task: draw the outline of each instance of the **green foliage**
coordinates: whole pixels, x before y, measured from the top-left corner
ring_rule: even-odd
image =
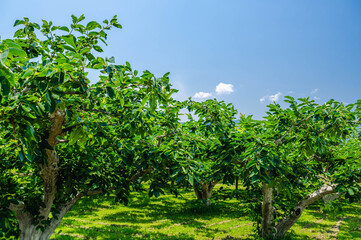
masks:
[[[107,33],[112,27],[121,28],[115,15],[110,21],[106,20],[101,24],[93,21],[83,24],[85,17],[81,17],[72,16],[71,26],[57,26],[43,19],[42,25],[30,22],[28,18],[16,21],[14,25],[19,28],[15,33],[13,39],[6,39],[0,42],[0,170],[0,180],[7,181],[6,185],[1,184],[0,193],[2,215],[0,224],[7,223],[6,216],[10,216],[8,208],[11,203],[25,203],[27,209],[34,217],[36,224],[40,208],[44,207],[42,196],[45,192],[44,185],[46,181],[43,173],[48,166],[47,152],[54,151],[59,157],[59,161],[55,163],[56,172],[56,196],[52,208],[53,216],[58,215],[59,207],[70,201],[78,193],[86,193],[97,189],[104,193],[116,188],[118,200],[125,201],[130,189],[132,175],[145,169],[150,163],[151,156],[144,158],[154,136],[168,129],[171,124],[167,120],[178,116],[167,107],[175,103],[171,95],[176,91],[170,86],[168,74],[158,78],[148,71],[138,74],[127,61],[124,65],[115,64],[114,58],[97,57],[96,52],[102,52],[101,43],[106,45]],[[54,143],[49,137],[56,118],[64,113],[65,117]],[[99,80],[92,86],[88,77],[88,69],[93,69],[99,72]]]
[[[188,113],[189,120],[183,123],[179,128],[180,133],[172,145],[174,149],[179,149],[175,151],[174,158],[179,166],[173,176],[177,183],[181,183],[183,180],[189,182],[192,186],[201,183],[217,182],[222,180],[227,183],[233,183],[234,179],[234,163],[238,158],[238,152],[242,150],[242,145],[237,136],[237,132],[235,128],[235,116],[237,112],[232,104],[228,104],[214,100],[209,100],[202,102],[196,102],[189,100],[184,103],[184,107],[190,112],[194,111],[194,117]]]
[[[246,150],[243,159],[245,170],[243,174],[244,183],[249,190],[250,194],[254,194],[256,198],[262,201],[262,183],[266,183],[271,188],[275,189],[273,205],[276,209],[275,223],[291,213],[295,205],[309,194],[317,190],[324,184],[337,184],[336,191],[342,193],[346,193],[346,197],[352,200],[354,195],[359,195],[361,171],[359,158],[360,150],[357,137],[359,130],[359,114],[354,104],[345,106],[341,103],[331,100],[322,105],[317,104],[308,98],[296,100],[287,96],[285,102],[290,103],[289,108],[282,109],[280,105],[275,103],[268,106],[269,110],[264,120],[253,120],[249,117],[242,116],[238,127],[242,130],[243,138],[247,139]],[[254,217],[260,221],[261,211],[254,211]]]

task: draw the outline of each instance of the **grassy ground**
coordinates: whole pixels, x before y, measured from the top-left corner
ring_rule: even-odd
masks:
[[[246,209],[236,200],[217,201],[213,208],[205,212],[194,200],[193,192],[187,192],[177,197],[170,195],[162,196],[158,198],[149,198],[146,192],[143,193],[134,193],[128,206],[113,203],[112,198],[98,198],[91,201],[87,199],[83,200],[72,209],[64,219],[61,226],[57,229],[53,239],[126,239],[134,240],[139,239],[217,239],[229,240],[234,239],[254,239],[254,233],[253,222],[248,218]],[[318,205],[306,211],[292,229],[289,239],[361,239],[361,204],[352,204],[336,210],[321,211]]]

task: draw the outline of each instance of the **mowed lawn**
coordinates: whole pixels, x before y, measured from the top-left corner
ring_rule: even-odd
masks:
[[[155,239],[242,239],[255,239],[255,231],[252,220],[248,216],[247,208],[236,199],[218,200],[211,209],[203,210],[195,200],[194,192],[188,191],[183,192],[181,196],[163,195],[158,198],[149,198],[147,192],[145,191],[140,193],[132,193],[128,206],[120,204],[115,204],[112,197],[99,197],[93,200],[85,199],[78,203],[66,216],[57,230],[52,239]],[[352,203],[334,211],[320,211],[322,204],[315,206],[303,213],[297,224],[292,229],[287,239],[361,239],[361,203]]]

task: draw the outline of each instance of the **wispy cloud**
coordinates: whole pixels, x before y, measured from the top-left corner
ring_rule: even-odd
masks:
[[[316,100],[319,100],[322,99],[316,96],[312,97]]]
[[[175,89],[178,89],[178,92],[173,95],[175,99],[180,100],[178,101],[183,101],[189,98],[191,95],[189,92],[187,87],[183,80],[184,78],[181,76],[175,76],[174,75],[172,84]]]
[[[198,92],[192,97],[202,99],[207,98],[212,96],[212,94],[211,93],[203,92]]]
[[[231,84],[227,84],[220,82],[222,83],[219,83],[216,87],[216,93],[219,94],[229,94],[235,91],[233,89],[234,86]]]
[[[277,92],[277,93],[273,95],[269,95],[263,96],[264,97],[260,98],[260,102],[262,103],[266,101],[267,100],[272,102],[276,102],[278,101],[280,96],[282,95],[281,92]]]
[[[318,92],[319,90],[320,89],[316,88],[312,90],[311,93],[312,94],[314,94]]]

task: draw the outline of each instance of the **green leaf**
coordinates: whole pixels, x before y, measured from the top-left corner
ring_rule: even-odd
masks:
[[[354,195],[354,193],[353,189],[349,188],[348,191],[349,195],[352,196]]]
[[[112,87],[107,86],[106,89],[107,93],[110,98],[114,98],[115,94],[115,93]]]
[[[97,28],[101,28],[101,25],[95,21],[93,21],[89,22],[86,26],[86,27],[89,31],[94,29]]]
[[[25,158],[25,156],[22,149],[19,153],[19,157],[21,162],[23,162]]]
[[[14,34],[14,36],[15,38],[20,36],[24,33],[24,29],[18,29]]]
[[[77,48],[76,43],[76,38],[72,35],[68,35],[60,37],[67,43],[75,49]]]
[[[74,24],[78,21],[77,17],[75,15],[71,15],[72,21]]]
[[[10,47],[9,50],[12,55],[14,55],[22,57],[27,57],[27,55],[25,51],[21,49],[12,47]]]
[[[85,17],[83,13],[78,19],[78,23],[79,22],[85,19]]]
[[[5,96],[9,95],[10,91],[10,84],[8,80],[5,76],[0,76],[0,82],[1,92],[3,96]]]
[[[113,26],[117,28],[122,29],[122,25],[118,23],[114,23]]]
[[[194,180],[193,175],[192,177],[189,173],[187,176],[188,183],[189,182],[191,185],[192,187],[194,183]]]
[[[250,168],[256,164],[257,162],[257,160],[256,159],[252,159],[247,163],[246,168],[246,169]]]
[[[96,45],[93,47],[94,49],[95,50],[98,52],[103,52],[103,49],[99,46]]]
[[[112,57],[108,59],[108,62],[111,63],[115,63],[115,59],[113,55]]]
[[[0,64],[5,65],[5,62],[7,58],[9,53],[9,49],[6,49],[4,52],[0,53]]]
[[[26,22],[23,20],[16,20],[13,26],[13,27],[17,26],[21,24],[24,24]]]
[[[68,27],[64,26],[60,27],[59,26],[59,30],[65,31],[68,32],[70,31]]]
[[[70,138],[69,144],[72,145],[78,141],[82,134],[82,128],[80,127],[72,131],[69,138]]]
[[[27,125],[26,132],[26,134],[27,138],[36,142],[37,142],[35,133],[34,129],[31,125]]]
[[[27,78],[33,74],[34,72],[34,70],[30,69],[31,70],[27,70],[23,75],[22,78],[26,79]]]

